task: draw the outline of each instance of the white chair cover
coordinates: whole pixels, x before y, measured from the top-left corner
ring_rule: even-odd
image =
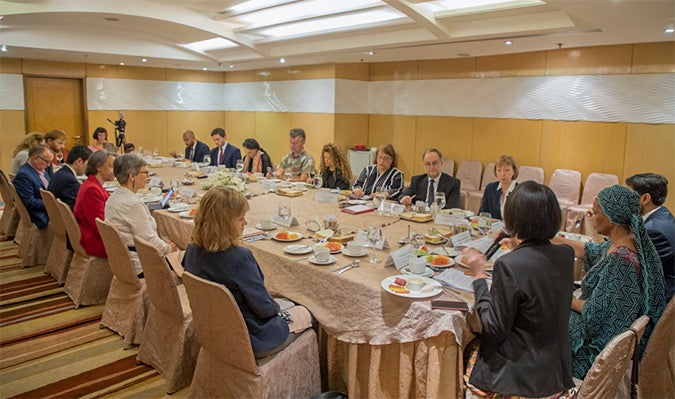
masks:
[[[467,209],[468,197],[468,192],[479,190],[481,182],[482,163],[475,161],[467,161],[465,160],[460,163],[455,177],[461,181],[460,198],[460,208]]]
[[[261,359],[256,363],[245,323],[234,298],[225,286],[208,281],[186,272],[183,277],[192,308],[194,320],[199,340],[202,346],[199,355],[190,393],[191,398],[308,398],[320,393],[320,379],[317,337],[313,330],[309,329],[301,334],[283,350],[275,354]]]
[[[52,238],[53,235],[48,227],[40,229],[30,220],[30,216],[22,201],[18,195],[14,186],[10,181],[8,184],[15,206],[20,217],[20,227],[17,232],[21,235],[17,241],[20,245],[17,256],[22,257],[22,267],[28,267],[45,264],[50,250]]]
[[[454,160],[450,158],[444,157],[442,159],[443,164],[442,168],[442,172],[443,172],[451,176],[454,176]]]
[[[592,208],[593,201],[601,190],[612,185],[618,184],[618,176],[610,174],[591,173],[586,180],[580,205],[574,206],[570,206],[567,210],[565,224],[565,231],[585,234],[592,237],[597,241],[601,240],[600,236],[593,228],[588,218],[587,212]],[[581,223],[576,222],[581,221]]]
[[[52,244],[47,259],[45,267],[45,273],[49,274],[55,278],[60,285],[65,284],[67,274],[72,259],[73,251],[68,249],[67,244],[67,234],[61,213],[57,207],[56,203],[56,199],[51,192],[41,189],[40,192],[49,217],[49,225],[53,234]]]
[[[137,277],[134,265],[129,254],[129,250],[122,240],[117,229],[108,223],[97,218],[96,223],[104,245],[112,271],[113,277],[101,321],[101,325],[110,329],[122,336],[127,347],[131,345],[140,343],[147,316],[149,301],[147,296],[145,280]]]
[[[675,398],[675,298],[671,298],[665,310],[655,326],[651,334],[639,366],[638,373],[639,378],[638,390],[640,398]]]
[[[518,176],[515,180],[519,183],[526,181],[534,181],[540,184],[544,184],[544,169],[540,167],[532,166],[520,166],[519,169]]]
[[[14,203],[9,185],[9,181],[4,173],[0,168],[0,194],[4,203],[4,207],[2,215],[0,219],[0,234],[6,238],[15,237],[20,218]]]
[[[562,220],[561,225],[561,229],[565,230],[565,225],[567,210],[570,206],[578,205],[581,183],[581,173],[577,171],[565,169],[556,169],[553,173],[549,182],[549,186],[556,195],[561,208]]]
[[[490,183],[498,180],[494,172],[495,163],[493,162],[487,164],[486,168],[484,169],[482,179],[481,178],[480,190],[469,191],[467,199],[466,209],[473,211],[474,213],[478,213],[481,204],[484,191],[486,186]]]
[[[137,360],[151,366],[160,372],[167,382],[167,390],[169,394],[175,392],[191,383],[200,347],[197,338],[187,294],[183,285],[178,286],[177,277],[169,268],[165,259],[152,245],[138,237],[133,237],[139,258],[143,266],[147,292],[151,302],[137,357]]]

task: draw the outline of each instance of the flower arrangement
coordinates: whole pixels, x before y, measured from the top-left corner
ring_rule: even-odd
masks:
[[[240,178],[233,175],[232,173],[221,170],[210,176],[207,179],[202,185],[203,190],[208,190],[215,186],[227,186],[231,187],[237,191],[243,193],[246,189],[246,185],[245,181]]]

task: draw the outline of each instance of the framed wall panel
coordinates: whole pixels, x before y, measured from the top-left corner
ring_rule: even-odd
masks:
[[[675,72],[675,41],[668,42],[633,44],[633,56],[632,73],[671,73]]]
[[[468,57],[466,58],[445,59],[435,60],[418,60],[418,75],[417,79],[447,79],[470,78],[475,78],[476,61],[477,57]]]
[[[397,167],[404,173],[406,181],[409,181],[413,174],[415,159],[417,159],[415,144],[416,120],[416,116],[390,115],[371,115],[369,126],[370,133],[369,140],[369,147],[377,147],[383,144],[392,144],[397,154]]]
[[[26,133],[24,111],[22,110],[2,110],[0,113],[0,130],[3,144],[0,148],[0,166],[6,173],[11,172],[11,166],[13,158],[13,152],[16,147],[23,138]]]
[[[424,168],[421,161],[421,155],[425,148],[436,147],[442,152],[444,157],[452,158],[455,164],[454,170],[456,171],[460,161],[466,159],[471,159],[471,150],[474,138],[473,132],[474,128],[474,118],[450,117],[418,116],[416,119],[416,140],[415,159],[411,161],[413,165],[413,174],[419,174],[424,172]]]
[[[475,77],[480,78],[513,77],[536,76],[541,76],[545,75],[546,69],[546,52],[531,52],[529,53],[509,54],[494,56],[477,57],[475,69]]]
[[[490,162],[494,162],[500,155],[512,155],[518,165],[539,165],[541,161],[542,131],[542,121],[508,119],[476,118],[474,124],[472,150],[472,159],[481,161],[485,165]]]
[[[593,75],[626,74],[631,73],[632,45],[603,46],[552,50],[546,53],[546,75]]]

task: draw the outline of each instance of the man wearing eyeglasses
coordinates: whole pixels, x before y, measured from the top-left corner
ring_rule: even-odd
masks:
[[[460,180],[457,179],[441,171],[442,167],[442,154],[438,149],[430,148],[423,151],[423,162],[426,173],[412,177],[410,185],[402,192],[400,203],[407,206],[417,201],[423,201],[429,206],[433,203],[435,194],[439,192],[445,194],[445,209],[455,208],[459,207],[460,197]]]
[[[40,189],[47,189],[49,182],[49,177],[45,170],[51,165],[54,154],[46,145],[40,145],[30,148],[28,155],[28,160],[19,170],[13,180],[14,185],[18,195],[28,212],[32,221],[40,230],[48,226],[49,220],[46,209],[40,194]]]

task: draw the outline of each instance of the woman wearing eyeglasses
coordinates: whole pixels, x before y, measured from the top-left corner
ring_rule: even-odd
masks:
[[[379,147],[377,151],[376,163],[368,166],[362,170],[354,185],[353,196],[360,197],[367,195],[371,196],[379,192],[384,194],[388,199],[397,200],[402,192],[404,177],[402,172],[396,168],[396,154],[394,148],[390,143]]]

